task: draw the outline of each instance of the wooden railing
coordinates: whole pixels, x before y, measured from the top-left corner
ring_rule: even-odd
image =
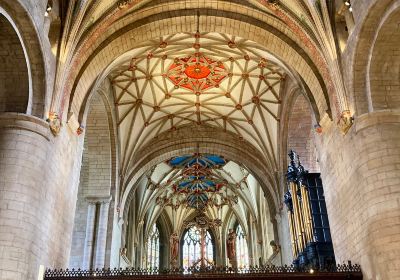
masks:
[[[82,279],[86,280],[103,279],[123,280],[134,279],[224,279],[222,278],[231,279],[294,279],[298,278],[303,280],[307,279],[311,279],[315,280],[320,279],[332,280],[347,279],[362,279],[362,275],[360,266],[349,263],[327,269],[316,271],[312,270],[306,271],[300,271],[293,266],[276,266],[254,267],[243,269],[234,269],[226,267],[219,267],[200,269],[137,269],[133,268],[121,269],[82,270],[78,269],[67,270],[47,270],[44,279],[49,280],[55,280]]]

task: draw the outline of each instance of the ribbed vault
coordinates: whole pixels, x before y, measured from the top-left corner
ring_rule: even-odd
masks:
[[[269,208],[270,213],[275,214],[278,208],[278,191],[276,187],[278,181],[276,172],[270,170],[264,161],[260,161],[260,152],[246,140],[239,140],[237,136],[231,132],[225,132],[221,129],[209,126],[194,126],[187,125],[175,131],[166,131],[150,141],[135,157],[132,167],[122,180],[122,195],[120,207],[120,215],[125,217],[127,216],[128,206],[134,195],[139,183],[148,171],[163,162],[168,161],[172,157],[195,153],[206,154],[217,154],[231,161],[240,162],[254,177],[258,182],[263,192]]]
[[[145,177],[140,181],[136,190],[136,195],[141,196],[139,208],[140,213],[138,216],[140,220],[148,219],[147,225],[152,225],[164,210],[172,221],[174,212],[179,216],[176,227],[179,228],[184,220],[190,217],[200,210],[205,212],[211,218],[225,220],[225,216],[233,211],[239,220],[246,224],[246,216],[251,215],[254,219],[258,219],[257,201],[258,185],[255,179],[243,165],[239,165],[231,161],[226,161],[223,166],[213,166],[209,169],[213,174],[213,179],[207,179],[209,183],[223,182],[224,186],[220,186],[218,190],[193,189],[188,188],[184,191],[175,189],[175,186],[181,184],[185,179],[184,175],[180,173],[183,169],[170,165],[170,161],[179,158],[192,157],[192,154],[180,157],[176,157],[155,166],[145,174]],[[190,199],[193,194],[203,195],[209,197],[209,201],[205,208],[200,209],[192,205]],[[177,202],[176,197],[179,197],[183,203],[173,203],[173,199]],[[200,157],[206,157],[211,155],[200,155]]]
[[[216,239],[216,245],[217,263],[224,263],[224,241],[227,230],[240,224],[244,231],[250,249],[255,239],[261,244],[258,253],[249,249],[253,258],[258,259],[258,255],[270,255],[269,242],[277,237],[273,234],[273,225],[269,222],[271,218],[268,208],[269,204],[264,198],[264,193],[256,179],[245,166],[217,155],[194,153],[170,158],[155,165],[145,173],[136,183],[135,189],[132,193],[132,199],[129,203],[129,218],[134,214],[136,224],[129,229],[133,236],[133,240],[126,240],[140,245],[142,232],[146,238],[155,224],[159,225],[162,220],[164,224],[160,228],[167,232],[175,232],[182,238],[186,228],[185,224],[199,215],[205,215],[209,221],[217,222],[218,226],[210,228]],[[199,209],[196,204],[192,204],[194,196],[199,197],[207,197],[208,201]],[[130,250],[127,257],[131,259],[134,254]],[[144,265],[137,258],[135,265]],[[193,169],[200,172],[193,174]]]
[[[247,140],[256,147],[269,167],[275,169],[277,162],[277,135],[281,85],[286,75],[283,69],[272,56],[255,43],[239,37],[216,33],[181,33],[176,35],[166,36],[146,43],[129,53],[128,58],[113,69],[109,77],[114,89],[120,140],[121,166],[124,173],[128,171],[137,153],[153,138],[166,131],[174,131],[185,125],[201,126],[206,125],[235,133],[239,139]]]

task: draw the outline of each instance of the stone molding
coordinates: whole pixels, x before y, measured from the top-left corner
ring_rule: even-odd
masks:
[[[356,134],[363,130],[369,127],[379,125],[391,123],[394,124],[400,124],[400,111],[398,110],[380,110],[382,111],[377,111],[360,115],[355,120],[355,125],[356,131],[355,129]]]
[[[98,203],[103,204],[110,203],[111,199],[112,201],[112,196],[87,196],[86,198],[85,196],[85,201],[89,203],[90,204],[94,204]]]
[[[17,129],[29,131],[37,134],[45,138],[49,142],[51,138],[51,132],[50,134],[49,126],[47,122],[39,118],[34,116],[21,113],[0,113],[0,130],[7,129]]]

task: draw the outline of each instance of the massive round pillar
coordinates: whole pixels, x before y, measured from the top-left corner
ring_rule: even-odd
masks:
[[[349,260],[361,264],[365,279],[396,279],[400,275],[398,254],[400,247],[399,239],[400,233],[400,194],[399,190],[400,180],[400,114],[388,111],[382,111],[362,115],[355,120],[354,126],[345,137],[335,130],[333,125],[327,124],[323,134],[319,139],[321,170],[336,260],[339,264]]]
[[[0,258],[0,279],[18,280],[37,279],[40,265],[47,267],[66,267],[69,253],[74,211],[76,196],[76,171],[79,167],[79,162],[76,158],[78,149],[77,138],[70,138],[67,128],[63,130],[59,137],[54,138],[50,131],[46,122],[38,118],[22,114],[12,113],[2,113],[0,117]]]

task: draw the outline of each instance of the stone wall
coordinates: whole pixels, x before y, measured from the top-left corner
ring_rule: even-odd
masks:
[[[288,151],[293,150],[299,155],[303,166],[310,172],[319,172],[319,167],[318,160],[316,156],[316,149],[315,142],[314,138],[316,133],[313,128],[311,107],[309,103],[303,95],[298,95],[292,108],[289,119],[288,130]]]

